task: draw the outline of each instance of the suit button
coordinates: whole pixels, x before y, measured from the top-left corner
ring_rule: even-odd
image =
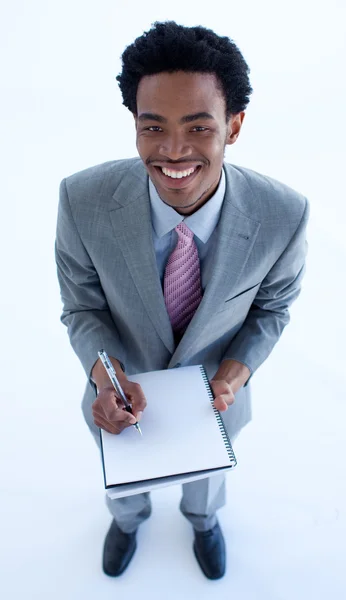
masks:
[[[178,362],[175,366],[175,368],[177,368],[181,366],[181,363]]]

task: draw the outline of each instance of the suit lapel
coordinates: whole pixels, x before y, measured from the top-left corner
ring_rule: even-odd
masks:
[[[110,210],[110,216],[115,235],[135,285],[154,327],[169,351],[173,354],[175,346],[173,332],[165,304],[158,270],[153,242],[150,202],[148,188],[148,178],[146,170],[142,162],[137,162],[130,168],[113,195],[115,201],[114,208]]]
[[[194,350],[200,336],[208,325],[211,317],[217,310],[221,309],[224,302],[232,293],[239,280],[250,255],[260,228],[261,224],[253,219],[247,214],[246,207],[249,203],[249,198],[253,193],[246,183],[242,174],[237,171],[230,165],[224,163],[226,178],[226,187],[224,200],[218,225],[218,234],[214,256],[211,278],[204,292],[202,300],[183,337],[170,360],[169,367],[175,366],[178,361],[183,362]]]
[[[173,332],[166,308],[158,271],[152,235],[152,228],[150,202],[148,187],[148,174],[140,158],[127,172],[113,196],[115,201],[114,206],[110,211],[110,216],[116,237],[133,280],[150,318],[158,334],[172,355],[169,367],[187,358],[209,321],[212,314],[221,307],[226,298],[230,296],[240,277],[252,250],[261,224],[246,214],[246,195],[252,194],[251,190],[244,182],[244,176],[228,164],[224,163],[226,178],[226,191],[218,227],[218,235],[211,278],[204,292],[202,300],[179,345],[175,348]]]

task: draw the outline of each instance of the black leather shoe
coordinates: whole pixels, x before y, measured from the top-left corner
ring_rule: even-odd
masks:
[[[226,553],[225,544],[222,532],[218,523],[211,529],[203,532],[194,530],[195,538],[193,547],[196,558],[204,574],[210,579],[220,579],[225,573]]]
[[[103,571],[110,576],[118,576],[122,574],[129,564],[135,552],[137,546],[136,539],[137,530],[132,533],[124,533],[113,520],[105,539],[103,553]]]

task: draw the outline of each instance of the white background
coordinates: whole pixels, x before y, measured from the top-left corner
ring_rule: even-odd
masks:
[[[345,597],[346,507],[345,472],[345,224],[345,18],[343,1],[237,2],[164,2],[47,1],[3,3],[1,21],[1,189],[2,270],[1,285],[2,345],[1,491],[0,586],[2,598],[86,600],[116,598],[208,598],[214,592],[220,600],[231,598],[239,600],[340,600]],[[178,511],[180,488],[174,487],[153,493],[153,516],[139,529],[137,553],[122,578],[108,579],[101,571],[102,543],[111,519],[105,506],[101,467],[97,449],[79,410],[85,383],[85,373],[70,346],[65,328],[60,322],[61,305],[53,253],[60,179],[94,164],[137,155],[133,117],[123,105],[115,77],[121,70],[120,53],[157,20],[172,19],[186,25],[204,25],[235,40],[251,69],[250,78],[254,90],[238,142],[227,147],[226,160],[272,176],[308,196],[311,204],[308,263],[302,293],[291,310],[291,321],[271,355],[252,378],[254,418],[235,444],[239,467],[227,478],[228,504],[218,513],[227,543],[227,576],[216,583],[204,578],[192,553],[192,529]]]

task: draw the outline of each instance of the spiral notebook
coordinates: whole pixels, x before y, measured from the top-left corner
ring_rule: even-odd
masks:
[[[108,496],[114,498],[131,495],[169,485],[191,481],[211,476],[223,471],[228,471],[236,466],[236,459],[220,413],[213,405],[214,397],[205,369],[202,365],[197,365],[144,373],[128,376],[129,380],[140,384],[147,401],[140,424],[143,436],[133,427],[128,427],[118,436],[100,429],[101,443],[101,451],[105,486]]]

